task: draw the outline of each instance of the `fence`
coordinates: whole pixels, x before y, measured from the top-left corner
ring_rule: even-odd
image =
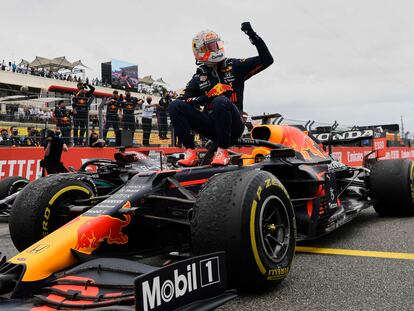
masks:
[[[89,136],[93,138],[92,143],[98,139],[105,139],[107,145],[111,146],[120,145],[130,145],[135,146],[150,145],[154,146],[161,145],[174,145],[175,139],[168,116],[164,113],[160,115],[155,112],[149,125],[147,120],[143,126],[141,110],[136,110],[133,115],[119,117],[117,114],[109,115],[104,111],[106,104],[105,100],[91,98],[91,109],[89,113],[89,119],[82,129],[85,139],[74,141],[75,128],[80,131],[79,127],[75,124],[74,116],[71,116],[68,125],[60,127],[64,141],[69,145],[92,146]],[[66,101],[69,110],[71,110],[71,96],[67,94],[55,93],[42,93],[29,89],[19,88],[0,88],[0,130],[4,135],[0,135],[0,146],[9,146],[14,145],[25,146],[42,145],[46,130],[56,128],[56,120],[53,116],[52,112],[56,102],[60,100]],[[285,124],[301,126],[306,129],[311,130],[317,128],[323,128],[334,129],[338,131],[352,129],[354,125],[344,125],[337,122],[329,123],[323,123],[310,120],[295,120],[280,116],[273,120],[273,124]],[[400,138],[395,140],[395,144],[390,140],[390,146],[404,145],[409,146],[413,144],[413,140],[407,132]],[[10,130],[11,126],[16,126],[18,131],[17,135],[11,135]],[[256,121],[247,120],[246,125],[251,126],[255,123],[260,123],[260,119]],[[144,132],[149,136],[149,141],[144,142]]]

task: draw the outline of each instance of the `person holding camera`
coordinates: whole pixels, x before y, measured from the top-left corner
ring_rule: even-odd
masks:
[[[73,108],[73,118],[74,130],[73,134],[74,138],[74,145],[83,145],[83,141],[88,121],[89,107],[91,103],[91,98],[96,88],[89,84],[79,83],[77,85],[78,90],[72,100],[73,100],[72,106]]]
[[[47,174],[64,173],[68,171],[61,161],[62,151],[68,152],[68,148],[67,146],[60,137],[60,132],[58,131],[54,132],[53,130],[47,130],[46,135],[44,154],[44,158],[42,162],[43,171],[42,176],[45,176],[45,170]]]

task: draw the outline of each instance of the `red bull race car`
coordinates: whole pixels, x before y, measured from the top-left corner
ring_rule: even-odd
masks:
[[[54,175],[39,179],[21,190],[14,201],[10,217],[10,233],[14,244],[20,253],[0,264],[0,309],[14,310],[173,310],[210,310],[236,296],[232,289],[259,291],[267,290],[279,284],[289,274],[297,241],[317,238],[334,230],[356,217],[363,209],[373,206],[380,216],[414,216],[413,164],[410,160],[372,161],[368,167],[350,167],[335,161],[325,153],[315,140],[296,127],[264,124],[252,129],[252,138],[237,140],[236,145],[252,147],[250,154],[233,154],[231,165],[216,167],[206,164],[199,167],[151,170],[127,174],[123,183],[104,194],[99,194],[92,181],[93,176],[79,173],[71,177],[67,175]],[[132,154],[124,153],[124,157],[136,161]]]

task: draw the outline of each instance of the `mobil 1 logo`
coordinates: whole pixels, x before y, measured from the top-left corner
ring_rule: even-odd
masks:
[[[153,310],[169,310],[178,308],[184,306],[197,300],[204,299],[216,296],[224,292],[227,288],[227,278],[225,269],[225,256],[224,252],[219,252],[191,258],[175,263],[169,266],[158,269],[150,273],[142,275],[135,279],[136,310],[142,310],[146,311]]]

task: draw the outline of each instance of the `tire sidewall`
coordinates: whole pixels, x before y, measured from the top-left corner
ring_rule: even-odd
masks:
[[[374,204],[374,208],[380,216],[414,216],[414,164],[412,161],[405,159],[401,159],[397,160],[386,160],[380,161],[374,165],[371,171],[370,179],[369,183],[372,197],[375,201]]]
[[[79,198],[88,198],[93,196],[94,192],[89,185],[80,180],[75,176],[66,175],[61,176],[57,175],[52,175],[47,177],[39,179],[31,183],[23,189],[18,195],[12,206],[9,219],[9,229],[12,240],[16,248],[21,251],[41,239],[72,219],[73,215],[61,219],[58,215],[60,206],[66,199],[71,200]]]
[[[92,197],[93,193],[89,186],[82,182],[77,180],[70,180],[62,183],[51,191],[48,202],[37,210],[37,221],[35,225],[40,228],[42,237],[46,236],[73,218],[66,218],[63,223],[63,219],[58,219],[58,213],[61,212],[61,205],[69,201],[76,199]]]
[[[292,206],[287,191],[280,182],[273,174],[266,172],[260,172],[260,174],[254,174],[246,180],[243,193],[241,200],[242,207],[238,219],[240,220],[242,243],[242,247],[241,254],[245,254],[243,267],[239,268],[249,273],[248,279],[255,279],[259,282],[272,282],[284,279],[289,273],[294,254],[296,242],[296,222]],[[285,256],[280,262],[276,263],[270,260],[265,253],[261,240],[260,233],[261,229],[259,225],[260,213],[263,207],[264,202],[270,195],[275,196],[282,202],[286,210],[289,222],[290,245],[289,245]],[[256,267],[248,270],[244,267]]]
[[[195,206],[194,217],[192,221],[193,247],[196,254],[201,254],[224,250],[226,254],[227,269],[230,286],[240,289],[258,292],[272,287],[280,283],[288,275],[293,258],[296,242],[296,223],[292,205],[286,190],[277,178],[269,172],[252,169],[220,174],[213,177],[201,192]],[[276,196],[286,208],[288,218],[290,222],[289,232],[290,236],[289,244],[285,257],[276,263],[268,258],[263,248],[260,236],[259,220],[263,204],[268,196]]]
[[[19,190],[19,189],[24,187],[30,182],[27,179],[19,176],[10,176],[0,181],[0,199],[3,199]]]
[[[260,273],[260,277],[268,281],[273,281],[285,278],[289,272],[291,263],[293,259],[296,242],[296,223],[294,214],[288,194],[286,190],[277,178],[271,174],[266,172],[266,176],[256,176],[255,180],[251,181],[249,189],[246,189],[242,210],[243,230],[244,232],[242,236],[248,238],[245,242],[246,254],[249,249],[248,265],[255,265]],[[289,228],[290,244],[287,249],[286,254],[280,262],[273,262],[266,256],[260,234],[261,229],[259,224],[260,214],[264,206],[264,201],[270,196],[276,196],[281,202],[286,213],[289,224]]]

